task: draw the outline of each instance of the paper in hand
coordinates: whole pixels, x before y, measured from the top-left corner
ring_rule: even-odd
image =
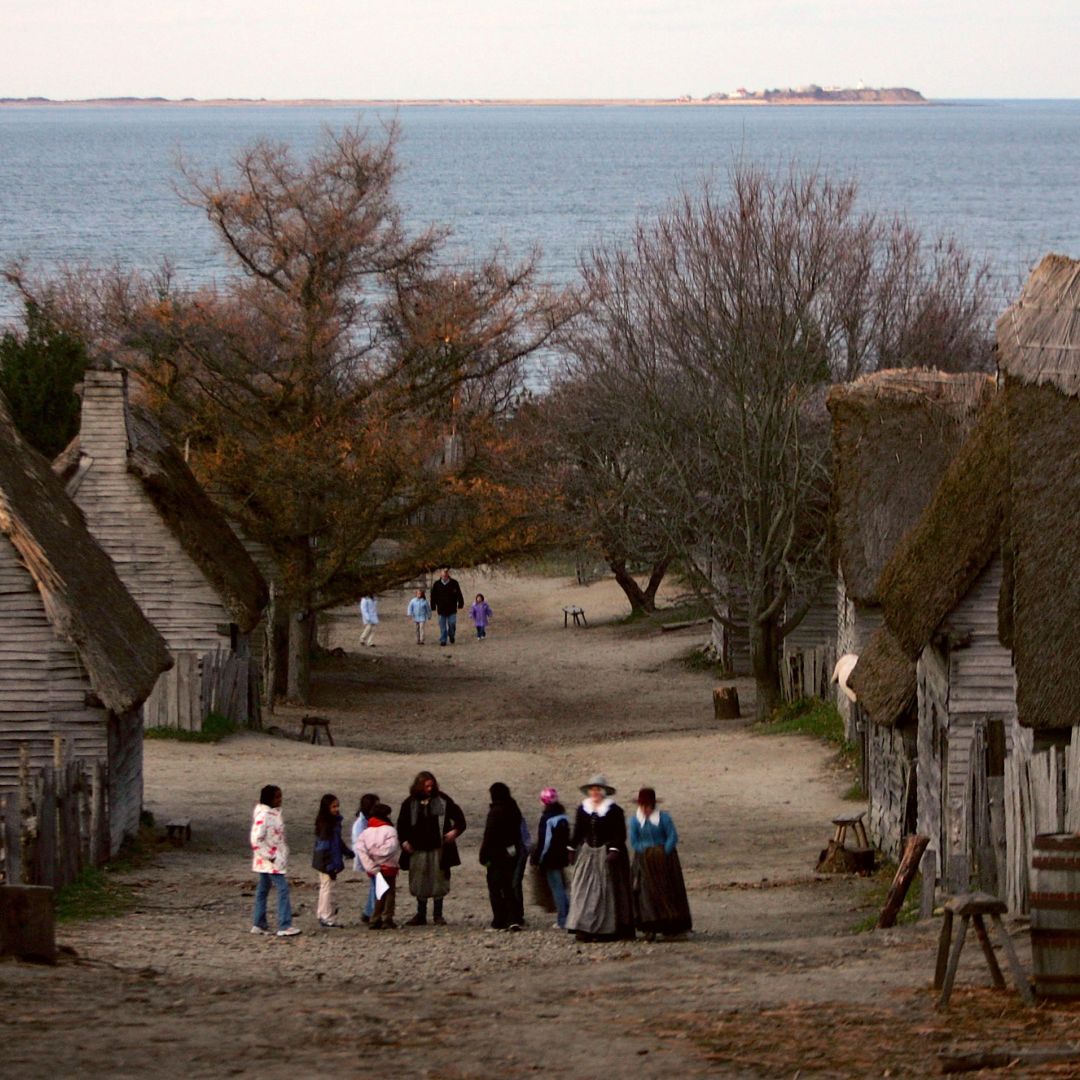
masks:
[[[381,899],[390,888],[390,884],[380,871],[376,874],[375,881],[375,892],[377,900]]]

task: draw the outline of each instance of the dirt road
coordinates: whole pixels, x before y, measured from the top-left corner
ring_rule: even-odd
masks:
[[[218,744],[146,743],[146,804],[159,821],[190,815],[195,839],[127,876],[139,896],[135,910],[117,919],[62,926],[59,940],[73,950],[56,969],[0,963],[0,1073],[13,1076],[203,1076],[391,1075],[415,1077],[612,1076],[923,1076],[933,1071],[936,1050],[959,1039],[1057,1043],[1080,1034],[1080,1019],[1068,1010],[1025,1012],[1008,996],[993,992],[974,947],[968,948],[954,1007],[946,1018],[934,1013],[929,989],[938,921],[871,935],[850,933],[865,913],[867,882],[815,878],[811,871],[849,780],[831,767],[828,749],[798,737],[761,737],[737,721],[718,728],[711,718],[711,676],[689,673],[680,661],[695,635],[614,622],[624,605],[610,582],[584,590],[550,578],[463,578],[466,596],[482,590],[497,613],[487,641],[476,642],[462,625],[455,647],[416,646],[401,596],[383,598],[376,648],[358,650],[358,617],[343,611],[328,624],[324,642],[348,653],[321,666],[313,710],[330,717],[338,747],[314,746],[263,735],[241,735]],[[554,783],[571,802],[580,783],[595,770],[605,771],[626,807],[640,784],[653,784],[676,821],[696,929],[689,941],[579,945],[535,908],[522,934],[484,932],[489,915],[477,849],[491,781],[504,780],[533,819],[540,787]],[[333,790],[350,816],[362,791],[375,790],[396,807],[419,768],[430,768],[471,821],[445,910],[451,925],[372,934],[358,921],[364,887],[347,872],[338,888],[343,930],[318,929],[308,837],[320,794]],[[249,935],[252,883],[246,855],[250,810],[262,783],[280,783],[292,849],[290,877],[302,935],[289,941]],[[589,630],[563,629],[561,607],[573,601],[586,609]],[[274,723],[298,728],[298,710],[279,710]],[[751,685],[739,683],[745,711],[752,710]]]

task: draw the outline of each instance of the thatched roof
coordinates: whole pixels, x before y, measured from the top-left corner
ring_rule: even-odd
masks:
[[[877,579],[907,530],[913,525],[929,501],[938,482],[973,423],[981,404],[994,392],[993,377],[979,373],[948,374],[925,368],[882,371],[833,388],[827,400],[833,423],[833,501],[831,517],[832,558],[843,575],[848,594],[860,604],[878,603]]]
[[[138,478],[167,525],[218,595],[231,618],[244,633],[255,627],[268,598],[268,588],[262,575],[221,511],[205,492],[176,448],[165,436],[153,415],[141,406],[128,404],[126,418],[128,446],[127,467]],[[81,459],[80,441],[77,436],[54,462],[53,469],[67,482],[79,467]]]
[[[1055,385],[1022,385],[1010,378],[1006,382],[1005,396],[1009,422],[1008,450],[1010,467],[1008,596],[1002,610],[1006,639],[1010,641],[1016,669],[1018,717],[1022,725],[1034,728],[1067,728],[1080,722],[1080,455],[1080,401],[1059,391]]]
[[[856,693],[860,705],[873,722],[886,726],[894,726],[909,714],[915,704],[917,688],[916,665],[886,626],[876,630],[848,678],[848,684]]]
[[[56,635],[76,648],[94,691],[108,709],[121,714],[138,706],[148,697],[161,673],[173,665],[164,640],[143,614],[118,577],[111,562],[87,531],[82,515],[44,459],[23,442],[15,430],[5,401],[0,395],[0,529],[12,543],[35,582]]]
[[[1027,385],[1049,384],[1068,396],[1080,397],[1080,262],[1061,255],[1050,254],[1044,257],[1028,279],[1018,301],[1006,310],[997,322],[998,366],[1005,375]]]
[[[983,568],[1001,547],[1008,492],[1007,430],[1004,395],[997,394],[986,404],[972,432],[947,469],[924,512],[902,540],[878,579],[877,589],[887,629],[876,634],[862,654],[850,681],[874,722],[891,725],[899,721],[914,698],[916,660],[944,618],[966,594]]]

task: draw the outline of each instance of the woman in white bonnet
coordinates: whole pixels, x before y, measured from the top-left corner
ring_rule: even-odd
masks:
[[[616,790],[598,773],[580,788],[586,798],[577,807],[571,845],[575,858],[570,907],[566,926],[581,942],[634,938],[625,819],[622,809],[612,800]]]

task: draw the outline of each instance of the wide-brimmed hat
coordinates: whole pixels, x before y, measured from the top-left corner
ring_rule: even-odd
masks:
[[[597,786],[604,788],[607,795],[611,796],[616,793],[616,789],[609,785],[604,775],[599,773],[594,775],[579,788],[583,794],[588,794],[590,788]]]

